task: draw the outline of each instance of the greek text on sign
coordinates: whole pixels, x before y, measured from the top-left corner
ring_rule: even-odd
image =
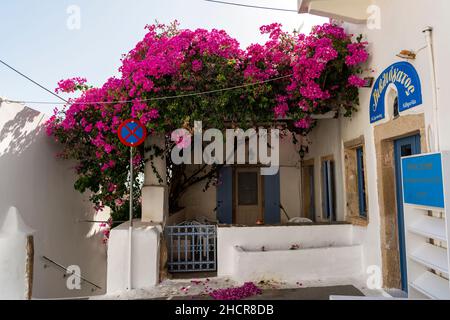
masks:
[[[370,103],[370,124],[385,118],[385,95],[390,84],[392,84],[396,87],[398,98],[399,112],[401,112],[422,104],[422,99],[421,84],[419,76],[413,65],[407,62],[398,62],[385,69],[378,78],[375,83],[372,91]]]
[[[403,189],[404,203],[419,206],[439,208],[444,208],[444,193],[442,167],[442,158],[440,153],[436,153],[434,154],[429,154],[402,158],[402,173]]]
[[[145,142],[146,137],[147,133],[145,126],[141,124],[138,120],[130,119],[125,121],[119,126],[118,131],[118,136],[121,142],[125,145],[129,147],[135,147],[140,145]]]

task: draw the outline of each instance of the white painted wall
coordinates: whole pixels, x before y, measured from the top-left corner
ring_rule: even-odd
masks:
[[[0,235],[0,282],[2,289],[0,292],[0,300],[22,300],[26,299],[26,292],[25,288],[26,282],[26,248],[27,240],[25,236],[21,237],[14,236],[6,237]]]
[[[352,34],[363,34],[365,39],[369,44],[370,57],[365,75],[376,77],[386,68],[392,64],[402,60],[395,56],[402,50],[412,50],[417,52],[417,60],[410,61],[418,71],[422,84],[423,104],[404,112],[399,115],[424,113],[427,130],[435,131],[432,121],[432,96],[429,59],[427,50],[423,48],[426,44],[424,35],[421,30],[430,25],[434,28],[433,35],[438,93],[440,139],[442,151],[450,149],[450,126],[446,125],[450,118],[450,109],[446,107],[446,102],[450,100],[450,91],[447,87],[449,83],[448,73],[450,69],[450,43],[449,39],[450,21],[448,14],[450,10],[450,1],[446,0],[422,1],[418,0],[374,0],[372,3],[380,7],[381,29],[368,29],[365,25],[343,24],[347,31]],[[331,151],[336,159],[343,159],[343,142],[351,140],[363,135],[365,139],[368,194],[369,225],[365,227],[354,227],[354,233],[355,241],[363,244],[364,262],[365,266],[374,265],[381,266],[380,218],[379,213],[377,181],[377,171],[373,127],[369,120],[369,108],[371,89],[362,88],[360,92],[360,107],[358,112],[353,115],[351,119],[331,120],[320,121],[318,126],[310,136],[313,143],[309,157],[315,157],[317,166],[319,157],[328,155]],[[341,202],[338,210],[344,210],[345,200],[345,192],[343,180],[343,173],[341,168],[340,187],[336,188],[338,198]],[[376,125],[392,119],[392,109],[387,109],[386,114],[386,119],[375,124]],[[316,208],[321,208],[319,197],[321,192],[316,193]],[[320,180],[320,174],[316,179],[316,191],[319,191]],[[344,212],[337,212],[339,216],[344,217]],[[427,134],[430,140],[432,135]],[[333,139],[337,134],[337,140]]]
[[[291,283],[291,284],[304,281],[319,281],[335,280],[354,278],[359,278],[363,272],[362,257],[362,248],[359,244],[355,246],[311,248],[295,250],[257,251],[248,251],[240,247],[234,247],[232,277],[235,280],[241,283],[249,281],[273,280],[283,282]]]
[[[29,287],[30,277],[30,271],[27,267],[28,260],[31,255],[28,247],[28,237],[32,238],[33,231],[25,225],[17,209],[11,206],[0,228],[0,283],[2,287],[0,291],[0,300],[22,300],[29,299],[29,293],[31,288]]]
[[[284,167],[280,167],[280,202],[286,211],[288,216],[292,219],[292,218],[302,216],[301,207],[301,170],[296,167],[282,166]],[[288,221],[287,216],[281,210],[281,222],[284,223]]]
[[[338,221],[344,221],[345,219],[344,209],[345,203],[342,190],[344,183],[342,167],[343,169],[343,163],[341,154],[342,150],[341,141],[341,129],[339,120],[335,119],[321,119],[323,120],[318,120],[317,125],[313,130],[309,136],[311,143],[309,147],[309,153],[305,156],[305,160],[314,159],[314,178],[315,182],[314,186],[315,196],[315,209],[316,221],[320,221],[324,220],[322,211],[322,165],[321,161],[323,157],[333,156],[335,163],[336,205],[336,216]]]
[[[91,285],[82,282],[82,290],[68,290],[61,270],[49,264],[45,269],[45,262],[40,258],[44,255],[65,266],[80,265],[82,276],[105,289],[106,283],[106,248],[102,241],[102,235],[98,231],[98,225],[77,222],[78,220],[93,219],[106,219],[105,215],[95,215],[92,206],[85,196],[80,195],[73,187],[74,181],[73,164],[67,161],[56,159],[55,156],[60,150],[59,146],[46,135],[43,125],[47,118],[44,114],[19,104],[1,103],[0,111],[0,226],[9,207],[13,206],[17,207],[27,225],[35,230],[34,239],[35,250],[34,269],[33,298],[49,298],[83,296],[103,293],[104,290],[91,291]]]
[[[132,264],[131,281],[133,289],[148,288],[156,285],[159,281],[159,267],[160,237],[161,228],[156,225],[135,220],[133,221],[132,242]],[[110,294],[117,292],[125,291],[128,286],[128,267],[129,255],[128,250],[129,228],[129,221],[111,230],[108,248],[108,262],[107,293]]]
[[[234,262],[234,251],[235,246],[239,246],[249,250],[260,250],[264,246],[266,250],[287,250],[293,245],[298,245],[304,248],[314,248],[334,246],[350,246],[354,244],[352,235],[353,231],[353,226],[349,225],[316,225],[314,226],[290,226],[268,227],[218,227],[217,251],[218,255],[218,276],[229,276],[233,274]]]

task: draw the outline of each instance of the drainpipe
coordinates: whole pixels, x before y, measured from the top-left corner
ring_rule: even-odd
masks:
[[[432,94],[433,123],[435,128],[433,136],[434,136],[434,151],[439,153],[440,149],[439,132],[438,114],[437,91],[436,77],[435,66],[434,52],[433,47],[432,34],[433,28],[429,26],[422,31],[424,32],[427,45],[431,76]]]

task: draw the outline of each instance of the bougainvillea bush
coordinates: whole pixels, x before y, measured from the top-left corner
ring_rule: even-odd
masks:
[[[363,81],[358,75],[362,72],[361,65],[367,60],[366,43],[345,33],[343,28],[330,24],[315,27],[309,35],[283,32],[279,23],[261,27],[261,32],[269,37],[265,44],[254,44],[243,50],[237,41],[222,30],[195,30],[179,29],[178,23],[168,25],[155,24],[147,27],[148,31],[143,40],[123,58],[119,77],[110,78],[104,85],[98,88],[90,87],[82,77],[60,81],[57,91],[69,93],[80,90],[82,96],[71,100],[68,106],[56,111],[47,125],[48,133],[63,145],[63,151],[60,156],[77,162],[76,172],[78,177],[74,187],[81,192],[89,191],[97,210],[106,206],[112,209],[114,220],[126,218],[128,198],[128,182],[129,150],[120,144],[117,135],[117,130],[122,121],[131,118],[136,118],[146,125],[150,134],[163,133],[169,137],[172,131],[179,128],[192,129],[194,121],[201,120],[204,128],[253,127],[262,123],[269,125],[282,122],[292,131],[306,135],[314,125],[313,114],[320,114],[334,110],[345,116],[351,116],[358,104],[358,87],[363,86]],[[177,199],[185,187],[211,176],[211,172],[194,178],[186,178],[184,168],[170,166],[170,183],[182,191],[172,192],[171,206],[175,208]],[[146,159],[144,146],[136,149],[134,154],[136,215],[139,215],[140,185]],[[167,143],[167,150],[158,150],[161,154],[173,147],[173,143]]]

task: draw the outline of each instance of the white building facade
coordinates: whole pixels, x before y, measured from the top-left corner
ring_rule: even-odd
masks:
[[[360,108],[351,118],[321,119],[309,137],[309,149],[302,158],[298,148],[289,138],[281,142],[279,175],[273,178],[259,177],[257,166],[233,166],[222,172],[223,180],[221,184],[204,192],[202,183],[191,188],[182,199],[183,211],[168,215],[164,192],[150,198],[143,193],[143,218],[145,222],[159,223],[166,228],[187,221],[207,221],[218,223],[216,252],[218,276],[230,276],[242,282],[246,280],[275,279],[290,281],[314,278],[320,280],[339,278],[344,282],[353,277],[365,282],[372,274],[373,270],[379,270],[382,279],[378,282],[381,287],[408,290],[400,161],[401,157],[450,149],[445,120],[450,118],[450,112],[445,106],[450,91],[446,89],[450,49],[448,34],[450,20],[444,15],[450,8],[450,2],[443,0],[432,2],[401,0],[334,0],[310,1],[299,1],[299,12],[307,12],[336,19],[351,34],[361,34],[368,43],[370,58],[366,64],[364,76],[373,80],[367,87],[360,90]],[[187,249],[191,242],[169,238],[168,255],[179,254],[175,261],[191,262],[195,254]],[[153,183],[152,171],[149,167],[143,191],[157,188],[163,191],[165,183]],[[297,222],[311,221],[308,225],[289,224],[297,216]],[[430,216],[443,218],[441,213],[430,211]],[[430,243],[445,249],[446,243],[434,243],[430,238]],[[280,264],[293,266],[281,269]],[[162,254],[161,265],[166,262]],[[180,247],[187,251],[180,254]],[[439,276],[447,280],[445,273]]]
[[[212,272],[218,276],[232,278],[238,282],[268,280],[276,280],[288,282],[318,281],[348,284],[354,281],[369,285],[367,280],[379,271],[380,278],[375,287],[409,290],[405,222],[400,165],[402,157],[425,153],[450,150],[450,127],[446,124],[450,111],[444,104],[450,97],[448,74],[450,70],[449,1],[390,0],[299,0],[299,12],[315,14],[335,19],[351,34],[361,34],[368,43],[369,59],[363,72],[369,84],[360,90],[360,106],[351,119],[327,117],[317,120],[317,125],[308,137],[308,149],[301,151],[289,135],[281,139],[279,173],[272,176],[260,175],[261,165],[235,165],[222,167],[220,183],[205,190],[205,182],[194,185],[182,196],[180,212],[169,213],[167,178],[156,176],[150,164],[146,168],[142,198],[142,221],[135,221],[130,246],[127,223],[111,230],[106,267],[106,247],[102,245],[96,228],[80,220],[103,220],[90,212],[90,204],[72,188],[72,176],[67,174],[69,167],[52,158],[57,148],[44,138],[42,128],[43,116],[33,110],[16,105],[1,106],[0,168],[2,175],[1,212],[6,212],[9,206],[17,206],[25,224],[34,230],[35,251],[33,297],[41,298],[88,295],[93,286],[85,281],[81,291],[69,290],[58,265],[41,258],[46,257],[65,266],[80,264],[82,275],[110,293],[127,289],[154,286],[167,277],[167,272]],[[429,238],[427,243],[438,251],[447,248],[446,238],[439,241]],[[428,268],[431,273],[448,282],[448,268],[441,272]],[[165,172],[165,159],[156,159],[154,165],[160,173]],[[445,219],[441,212],[429,210],[428,216],[441,220]],[[25,261],[27,256],[24,252],[19,261]]]
[[[342,20],[344,28],[351,34],[362,34],[368,43],[370,56],[364,76],[381,79],[369,88],[360,89],[360,110],[349,119],[321,121],[311,136],[312,144],[307,158],[314,162],[316,176],[320,176],[321,158],[332,157],[336,163],[336,191],[338,212],[355,226],[354,239],[363,245],[365,266],[380,266],[383,274],[383,287],[407,290],[406,256],[404,240],[403,211],[399,161],[399,157],[450,149],[450,142],[446,122],[450,117],[450,112],[444,103],[449,99],[448,80],[450,45],[448,30],[450,26],[447,12],[450,8],[449,1],[415,1],[401,0],[355,1],[351,0],[311,1],[299,1],[299,11]],[[358,214],[358,190],[355,185],[358,147],[363,153],[365,196],[365,214]],[[386,73],[388,79],[391,69],[406,71],[400,66],[408,66],[407,76],[399,76],[399,81],[382,81]],[[404,95],[413,82],[416,92],[410,96]],[[385,92],[378,97],[380,83],[386,87]],[[315,200],[320,212],[322,199],[318,196]],[[316,195],[320,190],[320,180],[316,178]],[[434,216],[443,218],[438,212],[429,212]],[[338,137],[332,143],[328,141],[330,136]],[[380,109],[381,101],[385,106],[384,113]],[[374,98],[378,98],[378,105],[374,105]],[[445,247],[445,243],[434,244]]]

